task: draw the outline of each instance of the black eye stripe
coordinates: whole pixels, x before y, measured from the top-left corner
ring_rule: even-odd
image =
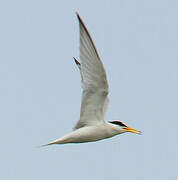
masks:
[[[125,124],[120,121],[110,121],[109,123],[115,124],[118,125],[125,127],[127,127]]]

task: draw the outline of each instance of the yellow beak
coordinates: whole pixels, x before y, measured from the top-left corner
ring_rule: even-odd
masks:
[[[135,129],[130,127],[126,127],[125,129],[129,132],[136,133],[137,134],[141,134],[141,131]]]

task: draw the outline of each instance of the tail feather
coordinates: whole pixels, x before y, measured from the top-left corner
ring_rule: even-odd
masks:
[[[61,139],[59,139],[54,141],[53,141],[49,143],[39,146],[39,147],[43,147],[55,144],[65,144],[66,143],[65,140]]]
[[[47,144],[41,145],[38,147],[43,147],[48,146],[53,144],[57,144],[53,142]]]

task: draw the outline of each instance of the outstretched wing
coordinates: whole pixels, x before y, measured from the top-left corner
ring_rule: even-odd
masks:
[[[105,70],[95,46],[91,37],[79,14],[77,14],[78,20],[79,20],[80,34],[80,62],[76,59],[74,58],[76,63],[80,70],[82,81],[83,94],[82,95],[82,102],[81,106],[80,119],[77,123],[74,129],[77,129],[85,126],[96,125],[104,122],[104,117],[108,104],[108,85]]]

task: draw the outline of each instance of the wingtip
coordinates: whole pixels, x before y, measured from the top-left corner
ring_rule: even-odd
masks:
[[[76,64],[79,65],[80,65],[80,62],[74,57],[73,57]]]
[[[82,25],[85,26],[83,21],[81,17],[77,11],[76,14],[80,24],[84,24]]]
[[[79,20],[80,18],[80,16],[78,12],[76,10],[76,15]]]

